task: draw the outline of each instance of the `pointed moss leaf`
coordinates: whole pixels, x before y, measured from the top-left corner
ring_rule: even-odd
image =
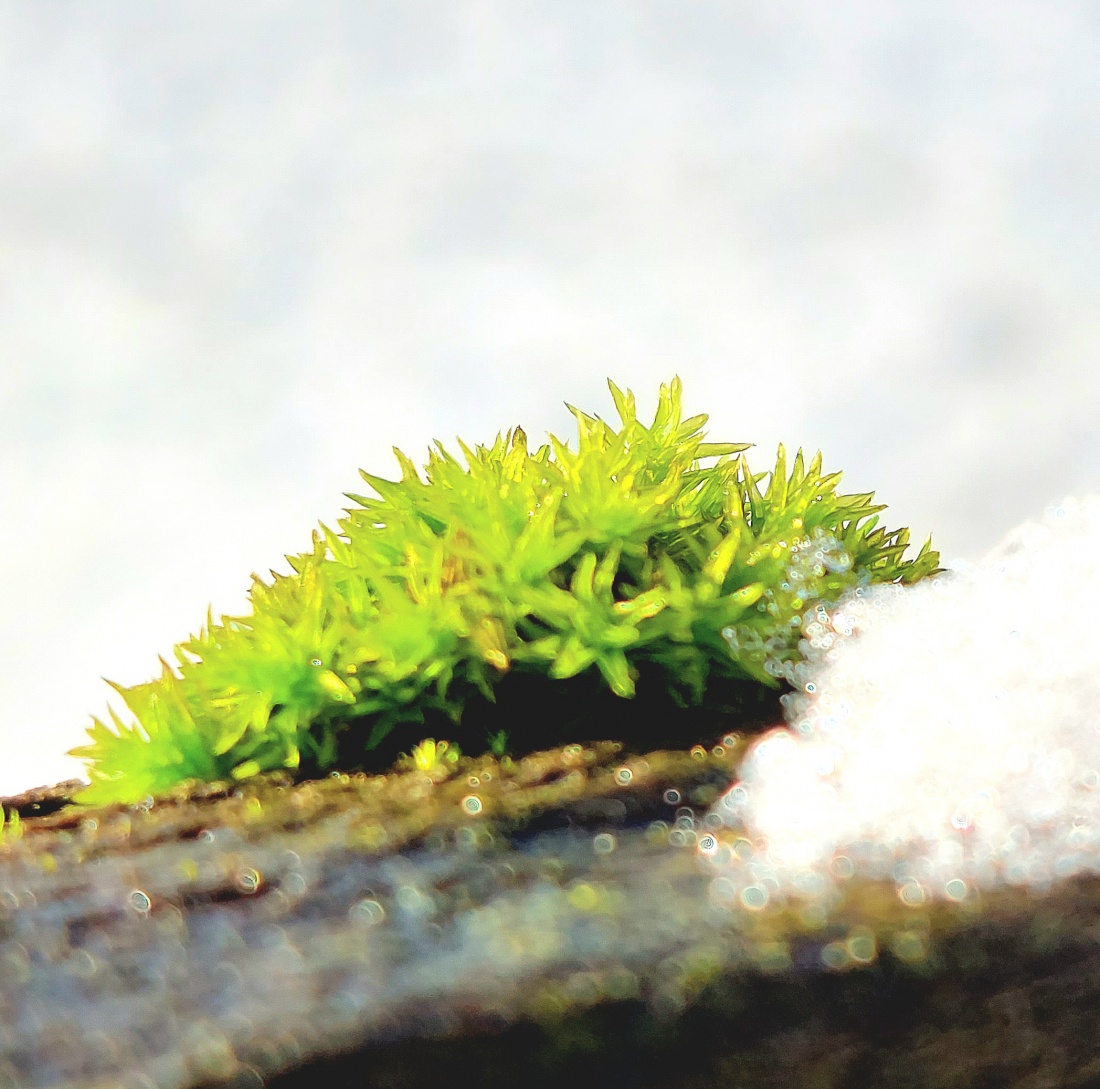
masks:
[[[789,468],[781,446],[771,472],[752,472],[744,453],[752,444],[705,441],[706,415],[684,416],[681,381],[662,384],[652,420],[639,419],[634,393],[608,382],[619,425],[571,406],[577,432],[575,445],[552,436],[532,454],[519,426],[482,445],[457,441],[465,465],[436,442],[422,470],[395,448],[401,480],[393,481],[359,470],[374,496],[344,493],[354,504],[332,528],[321,522],[305,552],[287,554],[290,574],[272,571],[270,583],[253,574],[249,614],[215,621],[208,606],[205,626],[174,649],[175,669],[163,661],[159,679],[128,687],[108,681],[135,720],[127,724],[109,707],[113,727],[93,717],[86,744],[73,751],[88,763],[90,784],[81,801],[136,801],[192,779],[236,779],[301,764],[327,768],[343,753],[368,753],[393,731],[410,734],[432,713],[459,722],[470,700],[494,700],[496,687],[514,669],[543,676],[549,685],[587,671],[618,697],[631,698],[639,665],[657,669],[678,702],[705,703],[713,681],[745,677],[774,688],[783,669],[799,657],[800,620],[808,611],[863,582],[917,580],[937,574],[939,557],[928,539],[915,559],[904,560],[908,532],[879,529],[873,493],[838,495],[839,472],[822,476],[820,451],[807,464],[800,448]],[[525,743],[519,722],[507,741],[518,752]]]

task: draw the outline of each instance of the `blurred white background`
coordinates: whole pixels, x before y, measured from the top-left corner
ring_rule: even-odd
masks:
[[[605,378],[634,389],[648,413],[660,382],[681,375],[688,411],[711,413],[711,438],[756,442],[754,468],[769,469],[777,441],[821,451],[848,491],[876,489],[887,525],[933,535],[946,560],[976,557],[1052,500],[1097,489],[1100,333],[1100,12],[1093,3],[765,0],[433,0],[276,2],[0,0],[0,793],[81,773],[65,753],[116,698],[100,676],[130,685],[150,678],[207,613],[244,612],[251,571],[286,570],[283,553],[305,550],[318,519],[334,525],[364,469],[396,476],[391,444],[422,462],[432,439],[484,441],[517,422],[534,438],[573,430],[562,401],[614,418]]]

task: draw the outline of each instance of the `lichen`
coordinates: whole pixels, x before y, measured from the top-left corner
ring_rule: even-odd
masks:
[[[822,474],[820,453],[806,465],[800,449],[789,469],[782,445],[771,473],[752,473],[743,454],[749,444],[704,442],[705,415],[682,419],[680,381],[664,385],[652,424],[639,421],[633,395],[609,383],[621,426],[570,408],[579,427],[576,450],[554,437],[532,454],[520,427],[472,449],[460,440],[465,466],[437,443],[423,473],[399,450],[399,482],[361,472],[376,496],[347,495],[356,505],[333,531],[322,523],[307,552],[287,557],[293,573],[253,578],[250,615],[215,619],[176,648],[177,668],[162,659],[160,677],[128,688],[111,682],[137,721],[128,725],[109,707],[114,729],[93,717],[89,743],[73,752],[88,761],[91,786],[79,796],[83,802],[137,801],[189,780],[244,779],[275,768],[318,769],[365,763],[391,733],[410,744],[442,717],[469,730],[471,709],[491,707],[512,677],[549,691],[577,677],[624,701],[637,693],[641,677],[681,706],[704,708],[729,681],[778,690],[797,659],[803,614],[860,583],[918,580],[937,571],[938,556],[928,540],[914,560],[903,560],[909,531],[878,529],[873,493],[837,495],[840,473]],[[522,717],[507,722],[507,747],[522,751],[537,739]],[[487,730],[482,745],[504,746],[498,729]],[[567,736],[578,724],[566,714],[558,727]]]

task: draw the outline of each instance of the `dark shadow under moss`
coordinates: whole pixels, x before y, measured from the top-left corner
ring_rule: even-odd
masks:
[[[495,686],[495,703],[480,696],[468,700],[459,724],[438,710],[424,713],[422,721],[399,725],[371,751],[364,749],[371,725],[367,719],[360,730],[353,721],[340,735],[336,766],[346,770],[383,771],[424,737],[446,738],[470,756],[487,751],[490,738],[503,730],[507,735],[507,752],[515,757],[568,744],[607,740],[621,741],[627,751],[642,752],[658,749],[688,749],[697,743],[710,744],[728,733],[753,733],[782,722],[781,690],[768,689],[756,682],[722,677],[709,683],[703,704],[683,707],[669,691],[666,678],[655,669],[638,676],[636,696],[627,699],[614,695],[595,670],[564,680],[549,680],[543,675],[515,671],[503,677]],[[303,771],[310,775],[322,771],[303,762]]]

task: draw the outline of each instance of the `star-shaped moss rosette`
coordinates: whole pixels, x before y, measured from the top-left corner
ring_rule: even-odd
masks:
[[[903,560],[909,531],[878,529],[873,494],[837,495],[840,473],[822,475],[820,454],[806,465],[800,450],[789,469],[782,445],[765,491],[742,454],[752,444],[704,443],[705,414],[682,420],[680,380],[662,388],[652,424],[639,422],[633,395],[610,384],[621,427],[570,408],[579,425],[576,449],[554,437],[532,454],[520,427],[472,450],[459,440],[465,466],[437,443],[423,474],[399,450],[400,482],[361,473],[377,497],[347,494],[356,504],[333,532],[322,523],[309,552],[287,557],[294,573],[253,579],[250,615],[212,621],[176,649],[178,672],[163,659],[160,678],[128,688],[112,684],[138,722],[127,726],[110,707],[115,730],[93,717],[89,743],[72,753],[88,761],[91,784],[78,799],[88,803],[140,801],[190,779],[240,779],[278,768],[322,769],[365,762],[398,739],[408,750],[432,724],[451,723],[468,752],[475,718],[493,709],[501,692],[520,682],[530,707],[569,693],[556,707],[634,696],[640,679],[681,706],[703,709],[726,684],[778,690],[799,661],[803,616],[862,582],[913,581],[938,572],[938,555],[927,540],[916,559]],[[524,733],[530,717],[511,708],[505,721],[485,714],[480,747],[509,745],[521,750],[548,738]],[[557,716],[558,743],[577,741],[578,717],[570,712]]]

